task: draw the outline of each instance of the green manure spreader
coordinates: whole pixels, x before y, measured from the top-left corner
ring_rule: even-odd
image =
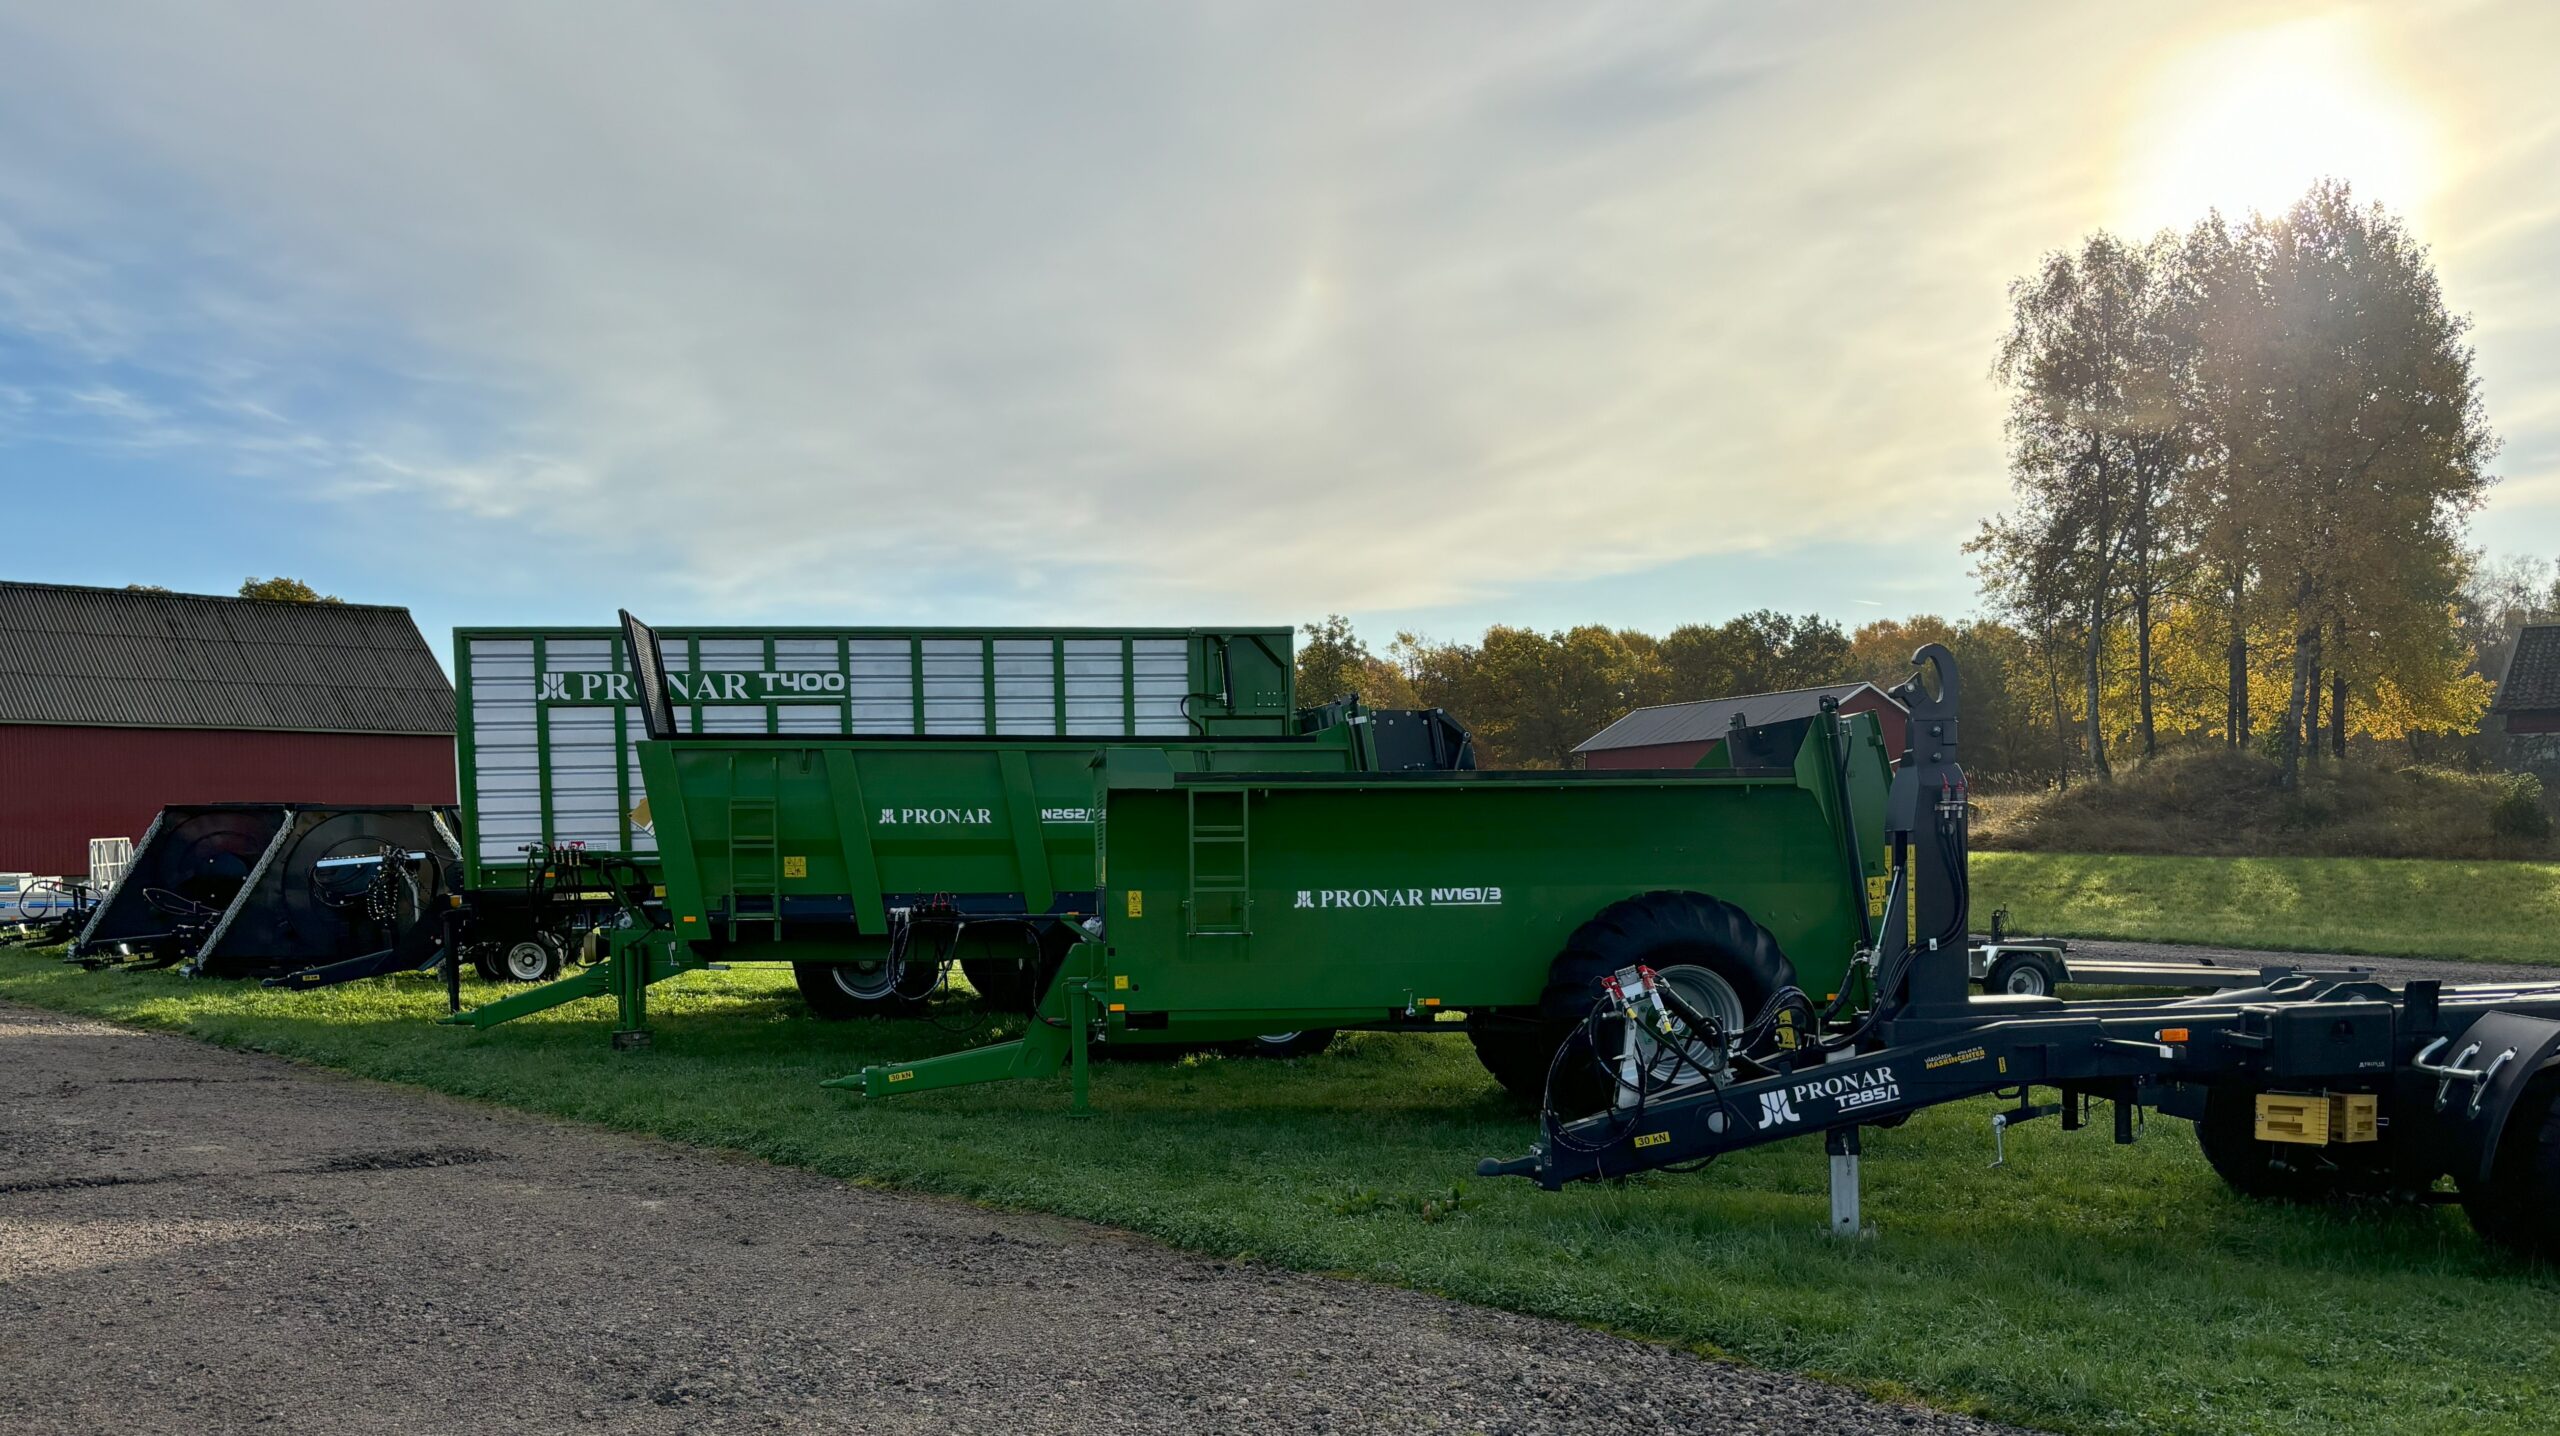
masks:
[[[1870,941],[1870,884],[1883,876],[1881,825],[1888,767],[1873,718],[1829,715],[1737,734],[1699,770],[1594,774],[1545,772],[1227,773],[1189,769],[1163,750],[1116,749],[1095,761],[1100,874],[1095,910],[1035,1025],[1020,1042],[867,1071],[842,1081],[875,1096],[1079,1065],[1085,1045],[1216,1044],[1270,1032],[1380,1029],[1466,1030],[1485,1067],[1515,1094],[1588,1106],[1606,1098],[1604,1077],[1582,1052],[1584,1019],[1612,973],[1639,963],[1730,1032],[1748,1028],[1785,992],[1831,1000],[1850,980],[1851,957]],[[1794,1006],[1779,1003],[1770,1036],[1781,1045],[1793,1039]]]

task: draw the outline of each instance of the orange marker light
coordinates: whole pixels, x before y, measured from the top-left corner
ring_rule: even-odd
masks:
[[[694,916],[688,915],[683,917],[682,922],[689,924],[696,923],[698,919]]]
[[[2157,1035],[2157,1040],[2163,1043],[2172,1044],[2187,1043],[2190,1039],[2190,1030],[2184,1027],[2173,1027],[2160,1030]]]

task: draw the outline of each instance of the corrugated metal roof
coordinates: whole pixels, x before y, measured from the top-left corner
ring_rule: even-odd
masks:
[[[1850,696],[1875,685],[1861,681],[1794,690],[1723,697],[1636,709],[1574,748],[1575,753],[1719,739],[1726,735],[1737,712],[1752,726],[1815,715],[1825,695],[1845,702]]]
[[[0,581],[0,723],[429,734],[452,734],[455,708],[450,684],[406,609],[391,606],[307,603]]]
[[[2560,708],[2560,623],[2523,626],[2512,650],[2504,676],[2499,683],[2491,711],[2503,712]]]

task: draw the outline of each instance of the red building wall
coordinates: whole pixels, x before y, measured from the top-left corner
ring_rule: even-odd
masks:
[[[56,874],[85,873],[89,838],[124,837],[139,840],[160,807],[172,803],[248,801],[366,804],[453,804],[456,799],[455,750],[451,737],[432,736],[13,725],[0,726],[0,870]]]
[[[1583,755],[1586,768],[1596,770],[1625,769],[1683,769],[1693,767],[1714,743],[1709,740],[1599,750]],[[1841,712],[1850,714],[1872,711],[1878,713],[1887,753],[1898,763],[1906,741],[1907,715],[1903,709],[1872,691],[1863,691],[1842,702]]]

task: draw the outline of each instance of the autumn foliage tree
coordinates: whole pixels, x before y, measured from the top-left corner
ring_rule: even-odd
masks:
[[[1987,598],[2022,631],[2036,636],[2047,667],[2071,653],[2083,762],[2104,779],[2112,734],[2125,729],[2145,757],[2157,749],[2162,718],[2237,745],[2252,743],[2256,715],[2272,706],[2280,782],[2291,784],[2305,756],[2343,755],[2351,730],[2381,739],[2475,724],[2487,701],[2455,622],[2465,563],[2460,524],[2482,497],[2495,444],[2483,416],[2462,318],[2447,312],[2426,251],[2388,211],[2357,203],[2346,184],[2324,181],[2286,211],[2234,227],[2219,218],[2136,245],[2099,233],[2012,287],[2013,319],[1994,372],[2009,388],[2013,510],[1987,523],[1973,544]],[[2202,674],[2218,669],[2218,691],[2205,703]]]

